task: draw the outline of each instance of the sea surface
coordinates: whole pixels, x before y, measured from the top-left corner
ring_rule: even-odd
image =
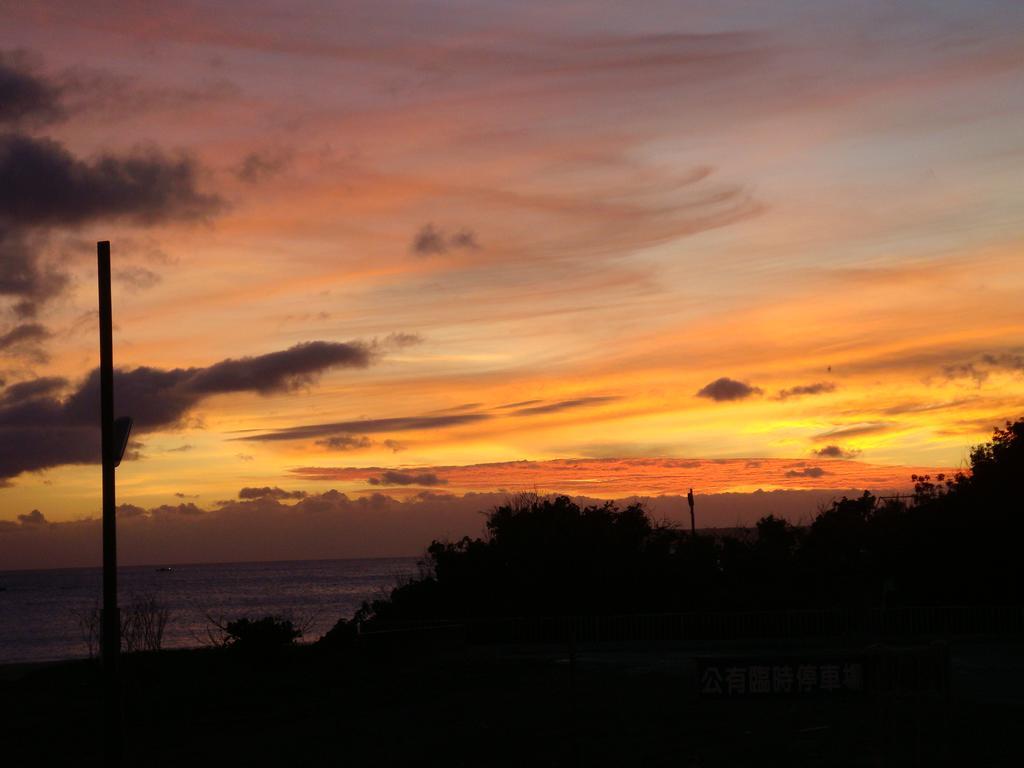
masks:
[[[417,573],[417,558],[398,558],[183,565],[120,567],[119,572],[119,601],[123,609],[139,599],[149,599],[170,612],[162,643],[165,648],[194,647],[210,643],[210,633],[218,634],[211,620],[222,623],[242,617],[257,618],[268,615],[287,617],[305,628],[303,642],[315,641],[341,618],[350,618],[364,601],[386,595],[402,579]],[[0,571],[0,664],[84,658],[90,654],[87,630],[83,630],[82,617],[88,617],[101,603],[102,573],[100,568],[22,571]],[[92,653],[98,653],[94,639]]]

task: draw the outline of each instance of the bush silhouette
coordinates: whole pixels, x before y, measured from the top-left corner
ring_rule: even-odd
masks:
[[[996,430],[992,440],[971,450],[971,471],[948,477],[913,476],[914,494],[907,498],[880,499],[870,493],[836,500],[803,530],[769,514],[746,536],[693,535],[666,524],[655,524],[638,503],[621,509],[612,502],[583,508],[568,497],[519,496],[489,513],[484,538],[464,538],[456,542],[434,541],[427,550],[424,574],[394,589],[388,599],[365,604],[353,619],[379,627],[393,622],[523,616],[822,607],[870,608],[885,605],[972,604],[1020,604],[1024,595],[1024,561],[1019,552],[1022,539],[1021,483],[1024,478],[1024,419]],[[354,625],[340,621],[335,637],[350,636]]]
[[[261,655],[277,653],[284,648],[294,644],[303,634],[302,630],[294,626],[292,621],[274,616],[268,616],[257,619],[242,618],[229,622],[223,626],[224,637],[223,645],[238,652]]]
[[[318,640],[316,644],[322,648],[337,649],[351,647],[355,643],[358,632],[358,622],[355,620],[347,620],[343,618],[338,621],[333,627]]]

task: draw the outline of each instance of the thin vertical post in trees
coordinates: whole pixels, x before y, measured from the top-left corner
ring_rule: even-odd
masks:
[[[105,765],[118,767],[121,758],[122,734],[119,674],[120,638],[120,617],[118,608],[115,497],[116,440],[114,418],[110,242],[102,241],[97,244],[99,303],[100,363],[100,405],[102,468],[103,609],[102,614],[102,653],[104,696],[103,728]]]

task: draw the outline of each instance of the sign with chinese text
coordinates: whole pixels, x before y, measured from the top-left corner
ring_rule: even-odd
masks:
[[[865,689],[865,659],[857,655],[812,658],[784,657],[737,658],[705,657],[697,658],[698,690],[701,695],[715,697],[833,694],[862,693]]]

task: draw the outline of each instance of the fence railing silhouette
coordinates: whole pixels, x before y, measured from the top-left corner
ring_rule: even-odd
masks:
[[[908,638],[1024,634],[1024,606],[940,606],[855,610],[840,609],[577,616],[539,616],[415,622],[378,623],[368,635],[429,634],[433,631],[464,637],[466,642],[477,644],[536,644],[573,642],[591,644],[611,643],[666,644],[699,646],[734,641],[852,638]],[[457,626],[459,633],[450,632]]]

